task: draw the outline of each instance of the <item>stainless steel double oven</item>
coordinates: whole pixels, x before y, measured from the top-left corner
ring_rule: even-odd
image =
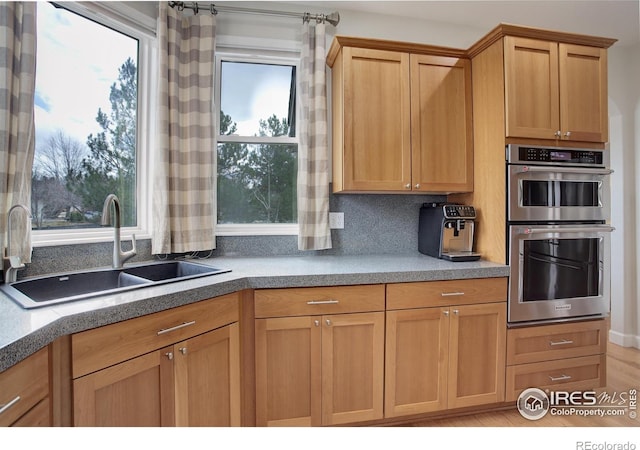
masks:
[[[613,229],[607,222],[610,218],[610,180],[609,157],[607,150],[578,149],[517,145],[506,146],[507,194],[508,263],[511,269],[508,311],[508,320],[511,326],[533,322],[553,322],[607,316],[610,310],[610,235]]]

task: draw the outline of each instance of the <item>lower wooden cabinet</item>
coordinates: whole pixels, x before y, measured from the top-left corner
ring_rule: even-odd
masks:
[[[240,426],[240,343],[238,317],[239,295],[232,294],[217,298],[83,332],[72,336],[73,382],[73,418],[75,426]],[[96,358],[95,353],[101,354],[102,358]]]
[[[96,427],[101,426],[114,427],[133,426],[148,427],[171,426],[175,423],[174,404],[174,379],[172,362],[167,356],[173,348],[165,348],[132,359],[77,379],[73,381],[74,403],[74,425]]]
[[[504,400],[504,388],[506,304],[502,303],[391,311],[387,311],[385,417],[392,417],[500,402]]]
[[[562,323],[542,326],[508,329],[507,341],[506,400],[516,401],[521,392],[530,387],[571,391],[598,388],[606,385],[606,319],[589,321]]]
[[[333,315],[267,318],[256,320],[256,422],[258,426],[310,426],[343,424],[383,418],[384,316],[384,312]]]
[[[506,315],[507,282],[505,278],[460,280],[396,284],[387,285],[387,296],[385,384],[385,417],[396,417],[500,402],[504,401],[505,373]]]
[[[381,419],[383,415],[384,333],[385,284],[369,285],[255,290],[255,303],[256,425],[261,426],[307,426],[334,425]]]
[[[0,374],[0,426],[51,426],[51,411],[49,397],[50,386],[49,381],[48,348],[45,347]]]
[[[74,421],[76,426],[106,426],[113,427],[136,426],[146,427],[173,426],[240,426],[239,371],[239,341],[238,324],[235,323],[156,351],[143,355],[74,380]]]

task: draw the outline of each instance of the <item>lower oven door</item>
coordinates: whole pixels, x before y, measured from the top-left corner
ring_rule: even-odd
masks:
[[[586,316],[606,316],[610,310],[610,233],[615,229],[607,225],[510,225],[510,265],[511,269],[508,312],[508,322],[513,323],[540,321],[552,321],[582,318]]]

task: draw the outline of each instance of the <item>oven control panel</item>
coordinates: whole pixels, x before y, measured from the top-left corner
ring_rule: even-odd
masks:
[[[550,147],[515,145],[507,145],[507,161],[510,163],[519,163],[561,165],[591,166],[604,167],[608,167],[608,154],[605,150],[589,149],[577,149]]]

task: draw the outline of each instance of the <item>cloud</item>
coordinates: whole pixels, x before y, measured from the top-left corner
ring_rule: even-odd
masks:
[[[42,95],[39,91],[36,90],[35,94],[34,103],[36,107],[40,108],[46,112],[50,112],[51,108],[51,107],[48,102]]]
[[[51,4],[43,2],[38,5],[38,44],[35,105],[37,136],[36,141],[43,139],[52,131],[62,130],[68,135],[82,142],[86,141],[88,135],[100,130],[95,118],[99,108],[108,113],[110,109],[109,93],[111,85],[118,79],[118,70],[128,57],[137,60],[137,40],[134,39],[63,9],[55,9]]]

